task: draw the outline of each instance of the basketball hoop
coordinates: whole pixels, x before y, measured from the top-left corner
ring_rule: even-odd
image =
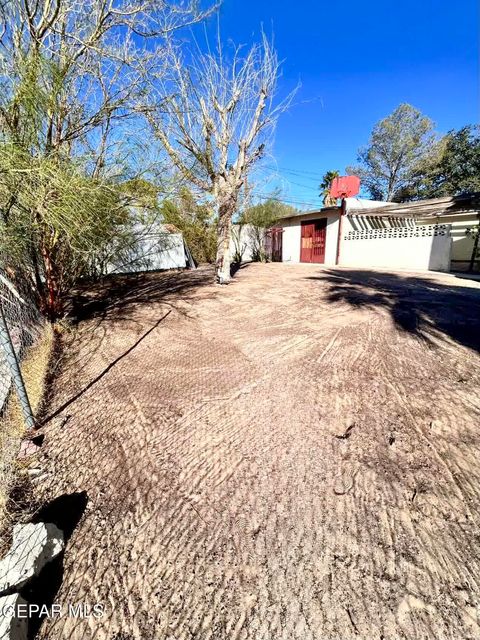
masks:
[[[360,179],[356,176],[341,176],[343,177],[338,177],[333,180],[330,189],[330,194],[334,199],[340,198],[342,199],[355,196],[359,193],[360,187]]]

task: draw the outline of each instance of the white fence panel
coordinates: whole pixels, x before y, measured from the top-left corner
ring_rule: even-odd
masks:
[[[164,270],[182,268],[186,268],[186,256],[184,242],[182,234],[178,233],[153,233],[146,234],[140,238],[136,246],[132,248],[130,255],[126,256],[121,262],[110,263],[107,268],[107,273],[131,273],[145,271]]]
[[[259,229],[250,224],[245,224],[243,225],[237,224],[232,225],[232,235],[230,243],[230,251],[232,260],[241,255],[241,262],[247,262],[251,261],[255,258],[255,254],[263,247],[263,238],[266,232],[262,229]]]

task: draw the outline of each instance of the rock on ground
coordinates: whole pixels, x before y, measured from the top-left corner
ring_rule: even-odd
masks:
[[[27,618],[17,618],[16,615],[18,605],[27,605],[26,601],[18,594],[12,594],[8,596],[0,598],[0,640],[27,640]]]
[[[13,543],[7,554],[0,562],[0,595],[4,595],[21,589],[30,579],[39,574],[43,567],[61,553],[64,547],[63,533],[53,524],[49,523],[16,524],[13,529]]]

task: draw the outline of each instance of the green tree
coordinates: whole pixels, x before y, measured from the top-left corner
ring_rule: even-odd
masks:
[[[335,206],[337,203],[337,199],[332,197],[330,194],[331,185],[334,179],[340,176],[339,170],[330,170],[325,173],[323,177],[322,181],[319,186],[320,190],[320,197],[322,197],[323,202],[324,206]]]
[[[216,238],[216,221],[211,207],[207,204],[198,202],[187,187],[182,187],[176,198],[165,200],[159,209],[164,223],[172,225],[183,234],[185,241],[197,263],[215,263],[217,243]]]
[[[283,218],[296,212],[295,208],[282,202],[274,195],[263,202],[250,206],[241,213],[238,219],[238,224],[243,225],[251,225],[251,231],[250,235],[253,245],[252,250],[253,260],[264,261],[266,258],[264,250],[264,243],[265,231],[275,225],[279,219]]]
[[[467,125],[459,130],[448,132],[440,142],[438,154],[435,162],[430,164],[425,167],[415,195],[419,197],[429,198],[467,194],[480,191],[480,125]]]
[[[403,191],[417,179],[422,165],[433,151],[435,144],[435,138],[433,132],[433,122],[418,110],[408,104],[401,104],[393,113],[376,124],[372,132],[368,146],[359,150],[358,158],[359,165],[347,168],[347,173],[358,175],[362,183],[373,199],[391,201],[402,199]]]
[[[112,240],[126,224],[129,214],[125,198],[115,184],[86,175],[82,169],[73,162],[56,157],[34,157],[27,151],[14,144],[0,144],[0,260],[2,265],[27,278],[37,295],[40,307],[52,321],[63,313],[63,303],[66,294],[74,282],[88,273],[97,256]]]
[[[127,179],[145,169],[136,165],[129,132],[136,131],[143,117],[138,113],[146,98],[146,79],[153,70],[158,78],[169,48],[166,41],[178,27],[196,22],[210,12],[200,12],[196,2],[159,2],[155,0],[0,0],[0,260],[22,270],[35,289],[42,308],[52,320],[62,314],[66,293],[76,279],[97,269],[115,247],[124,249],[133,238],[133,231],[144,208],[146,192],[143,187],[143,204],[139,204],[138,185]]]
[[[274,196],[270,196],[267,200],[249,207],[242,212],[239,217],[239,223],[244,224],[249,224],[266,229],[272,227],[278,220],[291,214],[297,211],[294,207],[284,203]]]

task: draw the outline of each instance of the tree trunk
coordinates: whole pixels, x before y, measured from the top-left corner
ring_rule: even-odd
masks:
[[[219,284],[228,284],[231,279],[231,254],[230,249],[232,225],[232,217],[235,211],[235,207],[236,203],[234,197],[227,197],[221,201],[219,208],[219,216],[217,226],[217,243],[216,266],[216,279]]]
[[[59,284],[59,280],[51,254],[47,247],[42,242],[41,250],[44,266],[45,286],[45,290],[43,298],[43,306],[42,310],[50,321],[53,322],[61,316],[63,312],[63,301]]]

